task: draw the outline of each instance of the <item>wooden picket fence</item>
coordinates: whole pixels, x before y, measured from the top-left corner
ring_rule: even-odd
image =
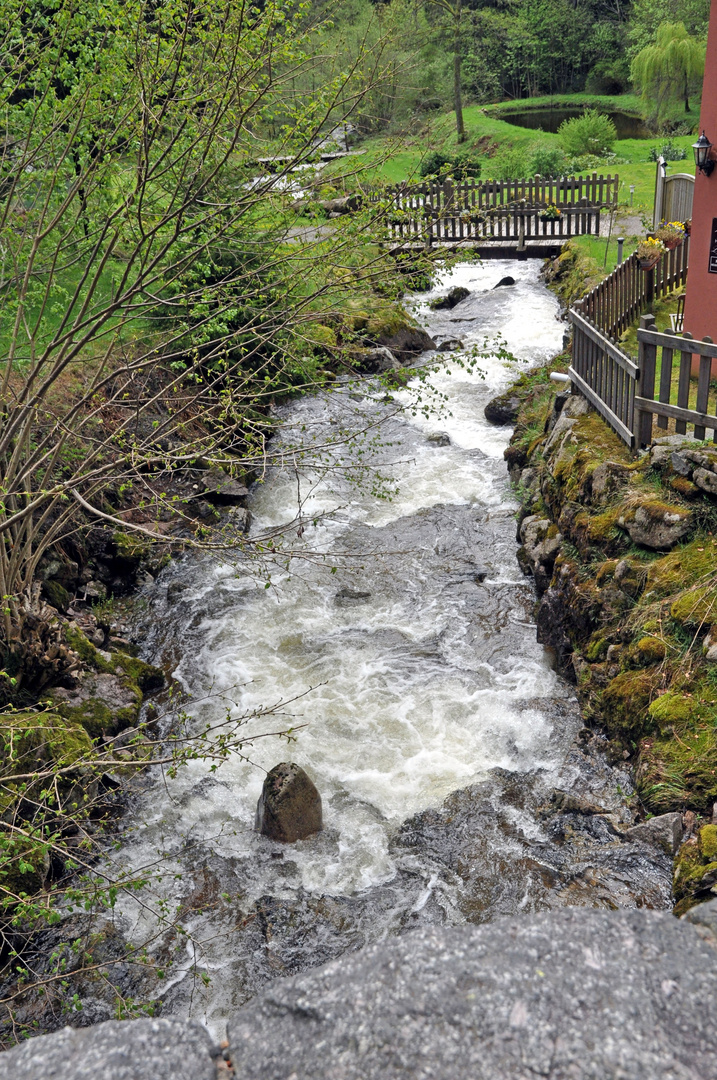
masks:
[[[427,243],[466,240],[481,241],[502,240],[520,245],[523,240],[568,239],[572,236],[599,233],[600,211],[617,206],[619,177],[594,173],[590,176],[555,179],[537,177],[517,180],[481,180],[473,178],[463,180],[427,181],[420,184],[401,184],[382,193],[377,191],[368,197],[372,201],[385,200],[390,237],[403,241],[420,240]],[[551,203],[561,210],[557,219],[543,219],[542,214]]]
[[[675,419],[675,432],[686,436],[688,425],[692,427],[694,439],[704,440],[709,429],[712,433],[712,439],[717,442],[717,392],[715,392],[715,405],[710,413],[710,389],[713,364],[717,356],[717,347],[709,337],[696,341],[688,332],[680,335],[661,333],[655,330],[655,321],[653,315],[644,315],[638,332],[639,354],[639,378],[634,403],[636,414],[636,438],[638,445],[650,444],[654,415],[659,428],[666,430],[670,419]],[[694,357],[699,357],[699,369],[695,394],[691,378]],[[673,369],[677,365],[677,389],[675,395],[672,386]],[[658,369],[658,352],[660,377],[656,395],[656,377]],[[694,396],[694,405],[690,408],[690,396]],[[671,402],[672,396],[676,396],[676,403]]]
[[[643,271],[635,254],[631,255],[579,302],[573,307],[615,341],[650,307],[655,300],[686,282],[689,253],[689,236],[681,245],[667,253],[652,271]]]
[[[710,413],[710,393],[712,366],[717,357],[717,347],[710,338],[695,341],[689,333],[661,333],[656,330],[654,315],[642,313],[653,301],[686,281],[690,242],[687,238],[681,246],[666,254],[654,270],[644,272],[634,254],[570,310],[569,318],[573,325],[572,361],[569,372],[573,388],[588,400],[629,446],[643,446],[651,443],[653,420],[662,431],[674,420],[676,434],[687,434],[690,426],[696,439],[705,439],[708,430],[717,442],[717,400]],[[641,322],[637,332],[639,354],[637,363],[626,354],[615,339],[639,317]],[[691,377],[695,357],[699,366],[696,387]],[[678,376],[673,387],[673,372]]]

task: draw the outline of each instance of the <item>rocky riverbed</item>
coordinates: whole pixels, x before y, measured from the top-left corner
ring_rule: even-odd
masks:
[[[191,723],[198,726],[280,703],[281,723],[297,726],[295,743],[256,740],[246,761],[234,756],[214,772],[206,762],[193,762],[174,780],[149,774],[136,794],[116,859],[125,870],[153,869],[139,899],[120,898],[112,923],[138,947],[148,940],[151,957],[138,996],[161,1001],[162,1016],[198,1017],[219,1034],[228,1014],[277,976],[299,972],[366,945],[423,925],[489,922],[500,915],[572,906],[669,908],[673,839],[628,832],[638,818],[629,770],[605,757],[605,739],[584,726],[572,687],[554,671],[554,655],[536,642],[533,589],[516,564],[515,509],[502,456],[510,433],[485,421],[483,407],[523,369],[556,353],[564,336],[556,302],[539,281],[537,264],[463,266],[417,302],[417,313],[438,346],[447,343],[445,368],[430,377],[433,393],[444,398],[443,416],[395,408],[411,402],[407,391],[386,392],[370,379],[338,383],[332,394],[299,401],[282,410],[285,446],[325,443],[335,430],[368,431],[381,419],[381,438],[364,444],[361,483],[327,465],[274,470],[249,496],[254,531],[290,523],[301,503],[297,558],[287,574],[274,565],[268,590],[249,563],[186,557],[167,569],[144,593],[144,611],[133,628],[147,658],[171,674],[189,694]],[[304,766],[323,796],[324,830],[291,846],[278,845],[252,829],[264,772],[281,759]],[[456,362],[498,331],[520,362],[495,353],[481,360],[483,376]],[[458,287],[469,291],[451,308],[433,304]],[[267,720],[247,724],[247,736],[266,730]],[[513,277],[516,284],[493,289],[502,277]]]

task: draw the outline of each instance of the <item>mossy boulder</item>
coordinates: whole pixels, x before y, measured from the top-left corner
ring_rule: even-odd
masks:
[[[651,498],[645,500],[638,505],[625,508],[618,519],[618,524],[626,530],[634,543],[655,550],[669,550],[688,535],[694,525],[694,514],[690,509],[674,504],[670,504],[658,499]]]
[[[4,775],[17,772],[25,772],[44,767],[51,763],[61,766],[71,765],[91,751],[92,746],[90,738],[82,726],[71,722],[57,713],[43,711],[37,712],[23,711],[19,712],[5,712],[0,715],[0,766]]]
[[[681,915],[698,903],[707,899],[717,888],[717,861],[702,854],[700,842],[693,838],[681,847],[676,857],[674,867],[673,892],[677,902],[674,910],[676,915]]]
[[[365,337],[370,343],[388,348],[400,361],[405,362],[425,351],[435,349],[436,343],[425,330],[417,326],[407,313],[397,305],[376,311],[369,318],[364,333]]]
[[[103,653],[96,649],[78,628],[69,628],[67,632],[68,641],[83,660],[85,667],[73,688],[57,687],[50,691],[48,698],[54,710],[68,720],[81,725],[92,738],[113,734],[137,724],[144,693],[160,688],[165,680],[161,670],[137,658],[123,652]]]
[[[702,625],[709,625],[717,616],[717,588],[714,583],[686,590],[671,604],[670,613],[672,618],[682,625],[696,627]]]
[[[717,824],[709,824],[704,826],[700,829],[698,841],[700,852],[703,858],[711,862],[717,861]]]
[[[42,590],[45,597],[51,605],[64,614],[69,607],[71,602],[71,596],[67,589],[56,580],[45,580],[42,584]]]
[[[92,782],[83,781],[84,772],[82,762],[92,755],[92,743],[85,730],[79,725],[68,721],[56,713],[44,711],[7,711],[0,714],[0,776],[3,780],[0,798],[0,818],[8,824],[22,827],[29,813],[34,816],[37,808],[28,796],[28,774],[54,767],[61,770],[77,764],[77,769],[56,775],[54,798],[64,805],[92,793]],[[50,844],[28,839],[20,833],[0,828],[0,898],[31,896],[42,887],[50,867]],[[13,781],[12,776],[24,773],[26,779]],[[42,787],[51,786],[48,780],[39,782]]]
[[[612,679],[603,692],[602,697],[602,714],[609,732],[612,736],[630,740],[638,738],[644,733],[650,705],[657,689],[657,676],[652,670],[646,671],[630,671],[622,672]]]

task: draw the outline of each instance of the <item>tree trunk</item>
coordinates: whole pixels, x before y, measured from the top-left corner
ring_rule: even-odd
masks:
[[[466,140],[466,136],[463,117],[461,86],[461,43],[460,38],[461,20],[462,0],[456,0],[454,12],[454,103],[456,118],[457,142],[460,144]]]

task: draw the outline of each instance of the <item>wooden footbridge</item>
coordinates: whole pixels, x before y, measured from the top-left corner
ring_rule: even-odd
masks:
[[[386,213],[389,242],[398,250],[439,246],[451,249],[466,248],[479,252],[482,257],[545,257],[557,252],[564,242],[574,236],[600,234],[600,213],[616,209],[619,184],[619,177],[594,173],[589,176],[548,179],[537,176],[531,179],[499,180],[428,181],[414,185],[402,184],[389,190]],[[556,207],[559,214],[547,208]]]

